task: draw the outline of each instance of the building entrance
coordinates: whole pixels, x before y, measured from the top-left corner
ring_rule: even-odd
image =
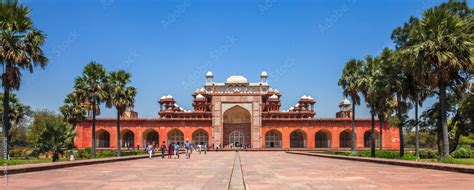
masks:
[[[223,144],[224,148],[236,148],[249,147],[250,149],[251,140],[250,136],[251,132],[251,126],[250,113],[245,109],[239,106],[234,106],[226,111],[224,114],[224,120],[223,127],[224,133]]]

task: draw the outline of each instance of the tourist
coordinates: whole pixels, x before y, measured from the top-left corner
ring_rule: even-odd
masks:
[[[149,143],[146,149],[148,152],[149,157],[151,160],[152,156],[154,147],[153,146],[151,143]]]
[[[168,147],[168,159],[171,159],[173,154],[173,147],[174,147],[173,143],[170,143]]]
[[[202,147],[201,143],[197,145],[198,151],[200,155],[201,153]]]
[[[204,143],[204,149],[203,147],[205,155],[207,154],[207,151],[208,147],[207,143]]]
[[[190,152],[192,148],[190,143],[188,139],[186,139],[186,142],[184,144],[186,159],[190,159],[190,154],[191,154]]]
[[[174,146],[174,154],[175,154],[177,159],[179,159],[179,142],[176,142]]]
[[[165,152],[167,149],[165,142],[166,141],[163,141],[161,147],[160,146],[161,152],[161,156],[163,160],[165,156]]]

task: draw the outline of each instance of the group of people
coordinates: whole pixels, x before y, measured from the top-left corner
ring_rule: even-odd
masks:
[[[176,160],[180,158],[179,151],[181,147],[179,142],[171,143],[168,146],[164,140],[161,145],[158,149],[161,153],[161,156],[163,160],[165,157],[165,153],[167,153],[169,159],[171,159],[174,154]],[[202,151],[205,154],[207,154],[208,147],[207,143],[201,143],[197,144],[189,142],[189,139],[186,139],[186,142],[183,143],[183,147],[185,152],[185,158],[190,160],[192,152],[197,151],[200,155]],[[151,159],[156,149],[156,148],[152,143],[148,143],[146,150],[148,153],[149,158]]]

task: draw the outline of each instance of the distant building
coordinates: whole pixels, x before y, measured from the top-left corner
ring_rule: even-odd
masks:
[[[230,76],[224,83],[214,82],[212,72],[207,72],[206,77],[206,82],[203,88],[196,89],[192,95],[194,98],[193,103],[194,111],[186,110],[179,106],[171,95],[163,96],[159,99],[160,110],[157,118],[138,118],[138,114],[131,107],[124,113],[121,123],[121,146],[131,148],[143,147],[148,143],[160,144],[163,140],[168,143],[175,142],[184,142],[186,138],[196,143],[208,143],[210,148],[219,145],[223,148],[238,148],[245,147],[257,149],[264,148],[334,148],[350,148],[351,142],[351,122],[352,112],[349,100],[345,99],[339,105],[340,109],[335,118],[317,118],[314,110],[315,100],[310,96],[303,95],[296,104],[287,110],[281,110],[280,95],[279,90],[271,88],[267,82],[268,74],[262,71],[260,82],[250,82],[243,76]],[[96,145],[101,148],[116,148],[116,123],[115,118],[98,118],[96,128]],[[358,148],[370,147],[370,119],[356,119],[356,143]],[[78,148],[91,147],[91,122],[90,118],[76,126],[77,134],[74,142]],[[399,148],[399,140],[398,129],[392,128],[384,120],[382,133],[383,141],[383,147],[393,149]],[[380,131],[376,120],[376,146],[380,144],[379,139]]]

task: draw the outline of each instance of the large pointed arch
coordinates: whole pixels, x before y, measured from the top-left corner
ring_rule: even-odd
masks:
[[[251,131],[251,114],[248,110],[243,107],[239,105],[235,105],[224,112],[223,117],[224,142],[223,144],[225,148],[240,147],[246,146],[250,147],[251,137],[250,139]]]

